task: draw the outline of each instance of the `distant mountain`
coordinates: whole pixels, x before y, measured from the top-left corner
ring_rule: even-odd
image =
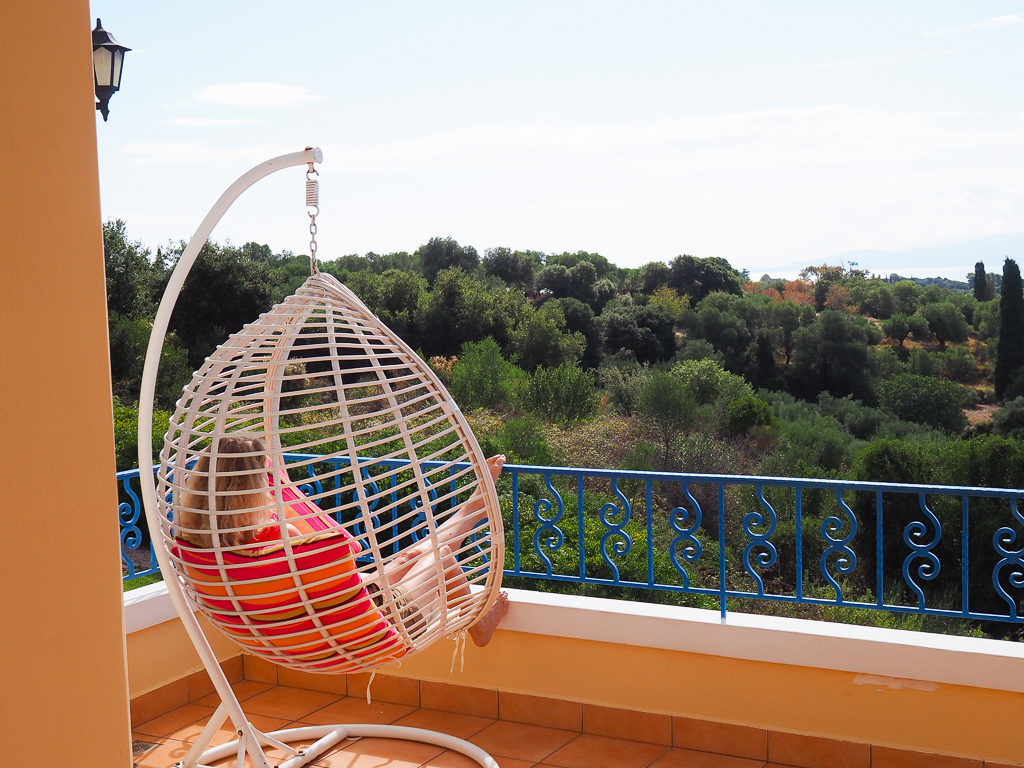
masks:
[[[1021,262],[1024,258],[1024,232],[1019,232],[943,242],[898,250],[858,250],[841,253],[818,260],[816,264],[832,264],[864,270],[873,275],[887,278],[892,274],[915,278],[942,277],[965,283],[967,275],[973,273],[975,263],[982,260],[987,272],[1001,274],[1004,258],[1009,257]],[[794,262],[764,269],[770,275],[797,272],[811,264],[798,264]]]

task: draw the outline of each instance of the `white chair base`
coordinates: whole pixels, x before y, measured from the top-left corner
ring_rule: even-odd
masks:
[[[205,747],[227,715],[217,711],[185,759],[177,765],[181,768],[205,768],[234,754],[237,758],[237,768],[244,768],[246,752],[257,768],[273,768],[263,751],[262,745],[272,745],[294,754],[282,762],[275,764],[276,768],[301,768],[314,762],[332,748],[346,739],[366,737],[401,739],[430,744],[461,753],[485,768],[499,768],[497,762],[484,750],[466,741],[450,735],[423,729],[391,725],[368,724],[330,725],[293,728],[264,733],[253,730],[257,743],[251,745],[246,737],[209,749]],[[306,742],[314,740],[308,747],[297,749],[289,746],[287,742],[294,741]]]

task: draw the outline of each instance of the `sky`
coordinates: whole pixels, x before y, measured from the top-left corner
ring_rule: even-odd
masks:
[[[792,276],[807,265],[839,264],[875,274],[964,278],[978,260],[999,272],[1005,257],[1024,259],[1024,4],[1018,1],[734,0],[591,0],[315,2],[91,0],[92,16],[132,51],[126,54],[121,91],[111,98],[109,122],[97,117],[102,217],[126,220],[129,237],[152,249],[189,239],[219,195],[244,172],[273,156],[321,146],[318,254],[323,261],[351,253],[413,251],[432,237],[450,237],[483,253],[494,246],[551,253],[590,250],[625,268],[689,255],[723,258],[752,275]],[[290,168],[266,178],[243,194],[212,233],[215,243],[265,242],[274,251],[309,252],[303,168]]]

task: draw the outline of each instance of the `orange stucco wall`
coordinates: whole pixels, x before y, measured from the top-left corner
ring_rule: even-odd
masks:
[[[22,0],[4,4],[0,78],[4,117],[0,118],[0,268],[3,293],[0,303],[0,431],[0,511],[4,533],[0,540],[2,722],[2,763],[12,765],[130,766],[131,760],[118,545],[110,389],[91,51],[91,20],[87,0]]]
[[[751,726],[770,730],[1010,763],[1022,759],[1020,723],[1024,721],[1024,694],[973,687],[873,677],[855,673],[648,648],[501,630],[484,650],[467,646],[463,673],[450,674],[452,643],[441,642],[383,672],[392,675],[557,698],[632,710],[655,712]]]
[[[181,679],[204,668],[201,660],[180,620],[174,619],[130,634],[127,638],[127,655],[129,682],[129,694],[132,699]],[[241,651],[238,645],[227,638],[204,618],[200,617],[200,624],[217,658],[222,662],[239,655]]]

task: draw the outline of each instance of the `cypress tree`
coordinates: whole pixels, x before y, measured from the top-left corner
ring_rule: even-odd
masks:
[[[1001,325],[994,378],[996,396],[1001,399],[1015,375],[1024,363],[1024,295],[1019,267],[1012,259],[1007,258],[1004,264],[1002,280],[1000,306],[1000,319]]]
[[[987,297],[987,283],[984,263],[980,261],[975,264],[973,287],[973,292],[974,298],[978,301],[985,301]]]

